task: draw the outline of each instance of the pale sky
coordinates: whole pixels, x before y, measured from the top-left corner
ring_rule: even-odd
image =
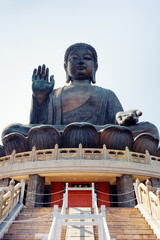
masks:
[[[63,59],[66,48],[72,44],[78,42],[84,42],[92,45],[97,50],[99,66],[96,77],[97,85],[114,91],[121,102],[125,110],[136,108],[142,111],[143,115],[139,121],[149,121],[153,123],[160,129],[160,20],[160,0],[82,0],[80,1],[70,0],[0,0],[0,43],[0,78],[1,83],[0,92],[0,133],[8,124],[15,123],[20,123],[25,124],[29,123],[29,117],[32,91],[31,90],[31,77],[34,68],[42,64],[46,64],[50,70],[50,74],[54,74],[56,83],[55,88],[65,85],[65,72],[63,68]]]

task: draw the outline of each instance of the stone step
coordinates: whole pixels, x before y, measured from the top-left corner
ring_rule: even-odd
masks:
[[[6,240],[7,239],[28,239],[26,240],[31,239],[35,239],[35,234],[28,234],[28,232],[25,236],[22,232],[21,234],[5,234],[4,238],[2,238]]]
[[[135,239],[139,239],[137,240],[144,239],[142,240],[146,239],[149,240],[149,239],[153,240],[155,239],[157,240],[157,238],[155,234],[148,234],[150,235],[144,234],[146,235],[142,234],[143,235],[137,234],[139,235],[135,234],[137,235],[133,234],[135,235],[127,234],[128,235],[124,234],[126,235],[122,234],[113,234],[115,235],[111,234],[111,238],[116,238],[116,240],[133,239],[131,240]]]
[[[21,223],[23,222],[18,223],[20,222],[14,223],[10,226],[14,228],[15,226],[17,229],[17,226],[20,226],[21,228],[27,226],[36,226],[34,227],[41,226],[39,227],[46,226],[50,226],[52,222],[48,221],[49,222],[45,221],[46,222],[34,222],[34,225],[33,222],[27,222],[23,223],[25,222]]]
[[[141,225],[141,229],[150,229],[150,227],[147,223],[145,224],[140,224],[142,225],[137,224],[131,225],[133,224],[129,225],[125,223],[122,225],[121,225],[117,223],[116,226],[112,224],[108,224],[108,222],[107,222],[109,229],[115,229],[113,230],[118,229],[138,229]]]
[[[134,224],[139,223],[139,224],[144,223],[146,222],[144,218],[114,218],[116,217],[108,218],[106,216],[107,224],[108,222],[111,223],[117,223],[115,222],[120,223],[125,223],[126,225],[126,221],[128,223]]]
[[[30,221],[28,220],[32,221],[36,220],[37,221],[47,221],[45,220],[52,221],[53,220],[53,216],[49,216],[48,214],[47,216],[41,215],[43,216],[39,215],[40,216],[36,215],[38,216],[23,216],[25,217],[21,216],[18,218],[18,221],[24,220],[25,222],[26,220]]]
[[[126,220],[122,219],[124,220],[120,219],[108,220],[107,218],[107,223],[108,225],[112,225],[113,223],[117,225],[126,225],[127,223],[128,226],[133,225],[131,226],[138,224],[143,225],[147,225],[147,221],[146,223],[145,219],[141,218],[143,219],[138,219],[137,221],[135,220],[129,219],[131,220],[129,220],[124,219]]]
[[[137,229],[139,228],[135,229],[126,229],[110,228],[109,226],[109,230],[110,234],[127,234],[125,235],[129,234],[133,234],[132,235],[136,234],[139,235],[137,234],[142,235],[149,234],[153,234],[153,230],[149,228],[150,229]],[[98,232],[98,229],[94,230],[97,232]]]
[[[17,230],[15,231],[21,230],[25,228],[26,229],[50,229],[51,224],[46,225],[44,222],[41,226],[37,225],[37,227],[35,224],[33,225],[34,224],[30,225],[17,225],[19,224],[15,225],[12,225],[9,230],[9,231],[13,231]]]
[[[47,214],[52,215],[53,215],[53,211],[49,212],[46,211],[42,212],[37,212],[33,211],[35,212],[24,212],[26,213],[23,212],[18,215],[21,216],[30,216],[34,215],[32,216],[43,215],[49,215]]]
[[[148,230],[144,229],[146,230],[140,229],[135,230],[129,229],[113,229],[109,228],[110,235],[111,234],[113,233],[118,234],[133,234],[131,235],[135,234],[139,235],[137,234],[145,234],[143,235],[148,234],[153,234],[153,233],[152,229],[146,229]]]
[[[106,212],[106,216],[112,216],[110,215],[114,216],[118,216],[116,215],[121,216],[129,216],[133,217],[131,216],[135,217],[139,217],[142,215],[140,214],[142,213],[138,212],[133,213],[135,212],[131,212],[127,213],[129,212],[123,212],[125,213],[121,212],[115,211],[117,212]]]

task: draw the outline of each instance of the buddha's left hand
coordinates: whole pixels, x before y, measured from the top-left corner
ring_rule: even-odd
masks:
[[[142,112],[138,110],[128,110],[130,111],[126,111],[118,112],[116,115],[116,120],[118,124],[124,126],[135,125],[139,120],[139,116],[143,115],[142,114]]]

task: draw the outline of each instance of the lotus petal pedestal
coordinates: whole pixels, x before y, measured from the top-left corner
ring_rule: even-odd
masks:
[[[0,147],[0,157],[6,156],[5,155],[5,153],[4,148],[1,144]]]
[[[158,139],[153,137],[154,136],[149,133],[143,133],[139,135],[134,139],[133,150],[134,152],[145,153],[146,150],[148,150],[151,155],[155,155],[156,153],[159,141]]]
[[[132,132],[126,127],[119,126],[113,125],[109,125],[103,130],[102,131],[100,135],[100,146],[102,147],[104,143],[108,149],[114,149],[121,150],[125,150],[126,145],[129,149],[132,149],[133,143],[133,139]]]
[[[99,145],[99,134],[93,125],[88,123],[74,123],[67,125],[62,134],[62,146],[66,148],[77,148],[81,143],[84,148],[97,148]]]
[[[58,144],[59,147],[61,144],[61,138],[60,133],[52,126],[48,125],[44,126],[44,125],[42,126],[38,126],[31,128],[28,134],[29,149],[31,150],[33,146],[35,146],[37,150],[47,149],[51,149],[54,148],[55,144]]]
[[[28,143],[27,138],[22,135],[23,134],[15,133],[11,133],[9,134],[4,137],[3,137],[2,141],[4,146],[4,148],[6,155],[10,155],[15,149],[16,153],[24,152],[28,151]]]

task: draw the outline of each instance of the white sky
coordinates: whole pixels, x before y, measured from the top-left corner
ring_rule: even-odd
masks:
[[[149,121],[153,123],[160,129],[160,25],[160,0],[82,0],[80,1],[72,0],[0,0],[0,80],[1,84],[0,91],[0,133],[8,124],[18,122],[24,124],[29,122],[29,118],[31,98],[31,77],[34,68],[44,63],[50,68],[50,73],[55,75],[56,88],[65,85],[65,73],[63,67],[63,59],[66,48],[72,44],[78,42],[85,42],[94,46],[98,53],[99,67],[96,77],[97,85],[113,90],[120,100],[125,110],[136,108],[142,110],[143,114],[141,121]]]

